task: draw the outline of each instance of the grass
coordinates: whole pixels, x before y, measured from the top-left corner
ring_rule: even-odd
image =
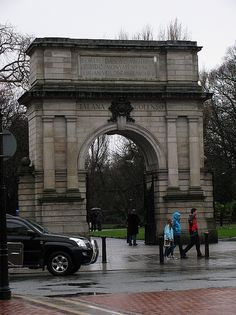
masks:
[[[102,236],[117,238],[125,239],[127,236],[127,229],[123,228],[119,229],[105,229],[101,231],[99,231],[91,232],[91,236],[100,237],[104,237]],[[144,240],[144,228],[139,228],[139,234],[137,235],[137,239],[142,240]]]
[[[225,238],[227,238],[236,237],[236,224],[229,224],[231,225],[227,225],[220,227],[218,227],[218,236],[220,239]]]
[[[91,236],[98,237],[108,237],[125,239],[127,236],[127,231],[125,228],[115,229],[111,229],[105,229],[101,231],[99,231],[91,232]],[[227,225],[222,227],[218,227],[217,229],[218,231],[218,235],[219,239],[227,238],[236,237],[236,224],[230,224],[232,225]],[[137,239],[140,240],[144,240],[144,228],[142,227],[140,228],[139,229],[139,234],[137,235]]]

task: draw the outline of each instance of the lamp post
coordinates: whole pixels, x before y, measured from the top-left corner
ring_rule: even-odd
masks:
[[[8,272],[8,255],[7,242],[6,219],[6,188],[4,182],[4,164],[3,145],[3,141],[2,114],[0,110],[0,300],[7,300],[11,298],[11,292],[9,287]]]

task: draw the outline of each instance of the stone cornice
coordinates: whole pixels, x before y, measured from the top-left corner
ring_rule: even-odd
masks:
[[[212,94],[204,92],[200,89],[194,86],[180,87],[176,86],[174,89],[173,85],[170,90],[167,86],[141,85],[124,86],[104,85],[105,86],[97,85],[90,86],[88,85],[82,85],[68,86],[64,85],[46,86],[32,86],[34,87],[19,98],[19,103],[27,106],[32,100],[47,99],[73,99],[78,100],[108,99],[108,100],[120,97],[125,97],[131,100],[169,100],[173,99],[178,100],[197,100],[204,101],[211,98]]]
[[[164,196],[163,197],[164,201],[168,202],[173,201],[187,201],[192,200],[190,201],[204,200],[205,198],[203,191],[200,189],[195,189],[197,190],[191,189],[190,189],[187,191],[181,191],[177,189],[170,189],[166,192],[168,193]]]
[[[55,203],[74,202],[79,202],[84,200],[84,198],[82,198],[80,193],[77,189],[69,191],[65,194],[58,194],[55,190],[51,189],[52,190],[48,189],[49,190],[44,190],[43,194],[38,200],[41,204],[44,203]]]
[[[61,48],[78,49],[95,50],[99,49],[120,50],[124,50],[131,49],[147,51],[160,50],[186,50],[188,49],[196,51],[200,51],[202,47],[198,46],[196,41],[173,41],[169,40],[165,41],[156,41],[134,40],[126,40],[104,39],[77,39],[54,37],[48,37],[44,38],[37,38],[31,43],[26,52],[28,55],[32,55],[33,51],[37,48],[43,48],[41,49],[50,48]]]

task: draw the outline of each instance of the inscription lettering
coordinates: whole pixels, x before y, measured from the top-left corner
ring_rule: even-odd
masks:
[[[143,104],[136,104],[134,107],[135,110],[146,111],[153,111],[151,110],[158,111],[163,110],[165,109],[165,105],[163,104],[145,104],[141,103]]]
[[[145,79],[156,79],[156,68],[153,57],[109,57],[105,56],[103,57],[81,56],[80,59],[80,73],[82,77],[89,78],[116,78]]]
[[[77,103],[77,110],[84,111],[93,111],[108,110],[110,104],[92,103]],[[142,103],[138,104],[133,104],[132,102],[132,106],[134,109],[134,111],[160,111],[165,110],[165,105],[163,104]]]
[[[77,109],[80,110],[104,110],[108,109],[103,105],[105,104],[101,104],[93,103],[95,104],[85,103],[78,103],[77,105]]]

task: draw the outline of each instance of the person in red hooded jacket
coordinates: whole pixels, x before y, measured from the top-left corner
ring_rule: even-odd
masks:
[[[200,241],[198,231],[197,214],[197,210],[196,208],[192,208],[188,220],[189,224],[190,242],[183,251],[184,254],[186,254],[195,244],[197,252],[197,257],[203,257],[203,256],[200,250]]]

